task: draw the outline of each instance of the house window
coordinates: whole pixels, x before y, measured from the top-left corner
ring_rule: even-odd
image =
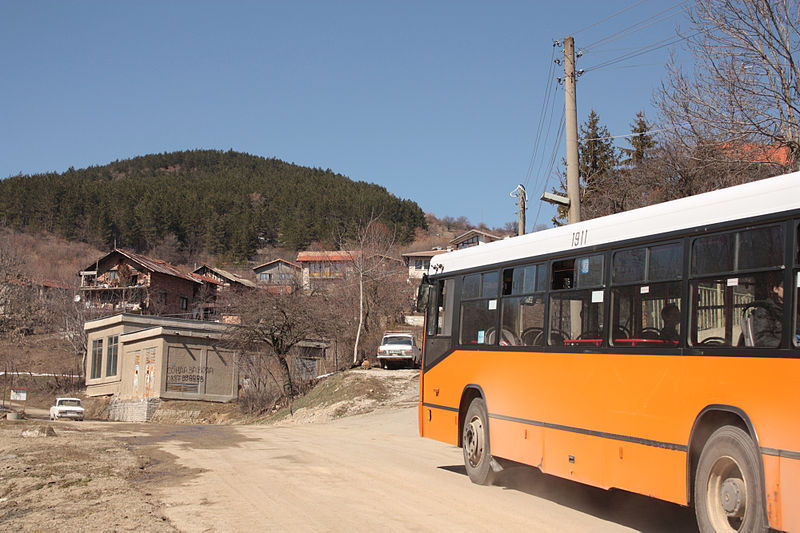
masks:
[[[428,270],[430,266],[430,260],[428,259],[416,259],[415,262],[415,270]]]
[[[101,377],[102,354],[103,348],[103,339],[96,339],[92,341],[91,364],[91,378],[96,379]]]
[[[117,372],[118,350],[118,336],[109,336],[107,339],[108,343],[107,348],[106,371],[106,376],[114,376]]]
[[[181,310],[188,310],[188,298],[186,297],[181,296],[180,299],[180,306]]]
[[[115,270],[109,270],[107,274],[108,281],[111,282],[117,280],[118,276],[118,272]]]
[[[259,274],[259,279],[260,281],[269,282],[271,277],[270,273],[264,272],[260,273]]]
[[[474,236],[462,242],[457,245],[457,249],[467,248],[470,247],[475,246],[479,244],[479,240],[478,236]]]

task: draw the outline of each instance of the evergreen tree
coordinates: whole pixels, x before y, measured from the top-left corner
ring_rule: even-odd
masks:
[[[640,166],[656,146],[654,136],[649,132],[651,127],[646,118],[643,110],[636,114],[634,123],[631,126],[631,133],[634,134],[626,139],[631,148],[622,148],[621,151],[627,157],[620,162],[630,167],[636,167]]]

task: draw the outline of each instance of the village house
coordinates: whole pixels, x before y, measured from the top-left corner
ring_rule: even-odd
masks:
[[[203,264],[190,274],[204,284],[195,294],[195,299],[192,318],[210,320],[217,318],[217,300],[220,294],[227,290],[249,290],[256,289],[257,285],[252,281],[238,275],[222,269]]]
[[[402,254],[403,261],[408,269],[408,281],[421,279],[424,275],[429,273],[431,258],[442,253],[447,253],[448,250],[436,249],[427,251],[411,252]]]
[[[212,322],[130,314],[117,314],[86,322],[84,328],[87,334],[86,381],[86,395],[91,396],[111,396],[110,417],[115,420],[132,421],[148,421],[162,399],[202,400],[224,402],[238,399],[238,373],[234,352],[223,346],[222,339],[227,326]]]
[[[457,250],[491,242],[501,240],[501,237],[475,229],[471,229],[452,239],[449,243],[452,248]]]
[[[276,259],[253,268],[259,287],[263,288],[271,292],[283,294],[294,289],[300,279],[302,272],[302,267],[298,264],[282,259]]]
[[[345,278],[347,272],[352,270],[353,253],[346,251],[303,251],[298,253],[297,262],[301,268],[301,275],[302,287],[306,289],[314,289],[322,287],[327,283]]]
[[[110,314],[116,312],[130,312],[154,315],[166,315],[178,317],[192,317],[194,311],[193,306],[196,295],[203,285],[201,280],[184,273],[168,263],[120,249],[115,249],[80,272],[81,282],[80,286],[81,296],[89,308],[104,310]]]

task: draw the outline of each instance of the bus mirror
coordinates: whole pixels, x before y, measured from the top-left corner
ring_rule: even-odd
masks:
[[[426,274],[419,287],[417,296],[416,307],[416,311],[421,313],[427,310],[431,289],[433,285],[428,279]]]

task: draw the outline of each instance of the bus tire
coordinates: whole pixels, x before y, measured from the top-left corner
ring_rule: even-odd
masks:
[[[488,416],[485,401],[480,397],[472,400],[467,410],[462,433],[462,447],[466,471],[471,481],[480,485],[491,485],[494,480],[495,472],[492,466],[492,458],[490,454]]]
[[[704,447],[699,458],[694,487],[694,502],[698,526],[701,533],[728,532],[766,532],[763,502],[763,483],[761,479],[758,452],[750,436],[740,428],[733,426],[723,426],[715,431],[710,437]]]

